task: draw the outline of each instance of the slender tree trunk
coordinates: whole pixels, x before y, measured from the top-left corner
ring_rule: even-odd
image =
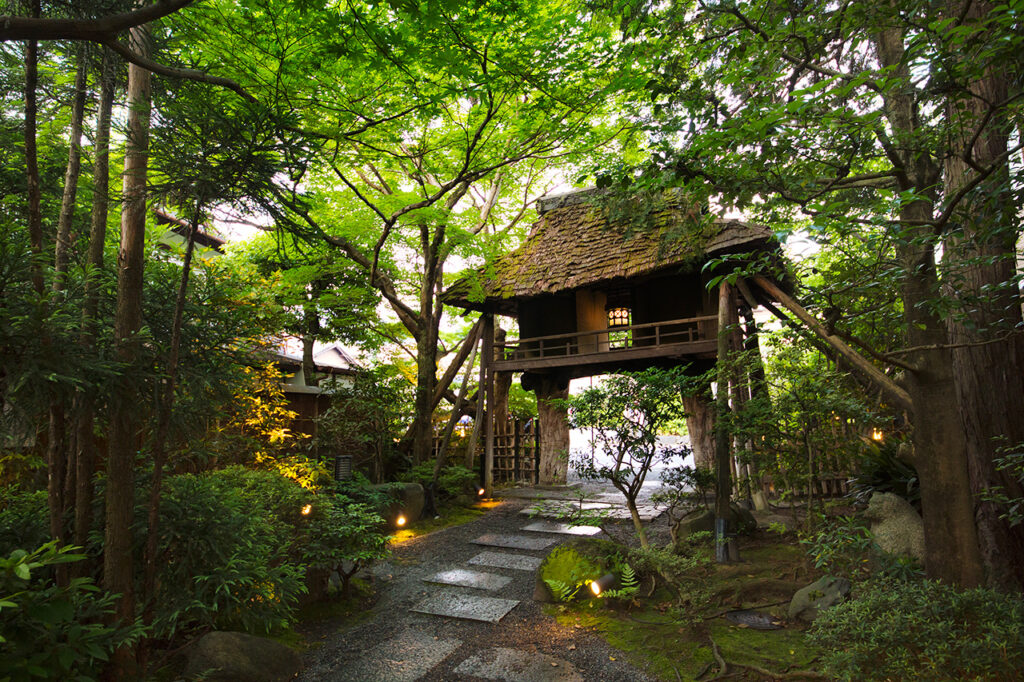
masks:
[[[467,339],[466,343],[472,342],[473,349],[467,363],[460,388],[452,412],[441,439],[435,461],[432,479],[432,488],[436,491],[441,472],[444,466],[447,453],[449,449],[449,442],[452,436],[456,424],[461,416],[461,412],[473,367],[475,363],[478,335],[474,335],[471,339]]]
[[[36,40],[28,40],[26,44],[25,55],[24,120],[24,139],[27,189],[27,223],[33,259],[31,267],[31,276],[33,288],[38,295],[42,296],[45,288],[42,266],[43,252],[44,254],[41,208],[41,194],[36,137],[37,133],[37,105],[36,92],[38,80],[38,44]],[[37,18],[40,14],[40,0],[33,0],[31,4],[31,15]]]
[[[727,330],[731,320],[730,310],[734,303],[729,284],[724,280],[719,286],[718,311],[717,380],[716,397],[715,462],[716,484],[715,507],[716,535],[716,561],[725,562],[731,559],[731,540],[726,539],[729,532],[730,502],[732,484],[731,480],[729,447],[730,437],[727,429],[725,416],[729,411],[729,376],[730,334]]]
[[[111,412],[106,499],[106,518],[104,564],[104,588],[119,595],[114,616],[125,623],[134,620],[133,560],[132,551],[132,520],[135,497],[135,462],[140,424],[137,407],[139,395],[130,369],[138,356],[138,333],[141,327],[144,256],[144,237],[147,205],[146,200],[150,105],[150,73],[132,63],[129,67],[128,92],[127,148],[125,158],[121,223],[121,240],[118,261],[118,293],[115,313],[114,336],[117,359],[125,369],[115,388]],[[122,648],[115,653],[110,665],[110,678],[123,679],[130,675],[130,649]],[[147,29],[143,27],[131,30],[130,39],[134,50],[141,55],[149,55],[149,38]]]
[[[91,212],[89,246],[87,260],[80,344],[88,356],[95,344],[100,279],[103,268],[109,201],[109,150],[111,119],[114,94],[115,58],[105,47],[102,68],[100,101],[94,146],[95,150],[93,181],[94,192]],[[90,391],[81,391],[78,396],[78,404],[76,409],[77,429],[75,516],[74,543],[82,547],[86,544],[92,524],[92,505],[94,496],[93,477],[95,472],[96,448],[94,433],[94,402]]]

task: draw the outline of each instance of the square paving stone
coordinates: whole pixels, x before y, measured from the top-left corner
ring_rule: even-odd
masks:
[[[557,542],[558,538],[528,537],[530,536],[512,535],[484,534],[471,542],[480,545],[525,550],[542,550]]]
[[[424,580],[427,582],[445,584],[494,591],[504,587],[513,579],[509,577],[466,569],[458,568],[440,572]]]
[[[496,623],[515,607],[519,602],[515,600],[469,595],[451,591],[444,591],[422,601],[411,609],[415,612],[439,616]]]
[[[585,525],[575,526],[544,520],[540,520],[524,526],[521,530],[535,532],[542,532],[580,536],[590,536],[595,535],[601,532],[601,528],[596,526],[587,526]]]
[[[501,647],[482,651],[463,661],[454,670],[456,674],[506,682],[519,682],[526,679],[532,682],[583,682],[584,678],[569,661],[540,653],[530,653],[508,648]]]
[[[440,639],[431,633],[407,629],[392,639],[386,640],[366,651],[357,659],[317,679],[325,679],[331,681],[372,680],[382,682],[414,682],[422,678],[427,672],[446,658],[462,644],[459,639]]]
[[[526,555],[498,552],[484,551],[470,559],[468,563],[474,565],[530,571],[536,570],[543,561],[543,559]]]

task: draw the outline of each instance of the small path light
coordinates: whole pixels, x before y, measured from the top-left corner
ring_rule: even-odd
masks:
[[[395,519],[395,523],[397,527],[401,528],[406,524],[407,520],[403,514],[399,514]]]
[[[879,442],[883,441],[883,433],[879,428],[874,428],[872,431],[871,437],[874,441]]]
[[[302,507],[301,514],[304,516],[308,516],[311,514],[312,510],[312,506],[311,504],[307,504]]]
[[[486,493],[486,492],[485,488],[481,487],[480,487],[477,492],[477,496],[482,499],[483,499]]]
[[[589,586],[594,596],[599,596],[604,592],[615,587],[617,580],[616,575],[609,573],[596,580],[590,582]]]

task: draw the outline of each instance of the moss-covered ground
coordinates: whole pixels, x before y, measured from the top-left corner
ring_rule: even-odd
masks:
[[[659,589],[649,597],[616,602],[592,598],[550,607],[551,613],[563,626],[591,629],[623,651],[632,664],[663,680],[707,680],[726,677],[731,680],[756,680],[817,678],[813,671],[818,652],[805,641],[803,626],[785,622],[787,604],[796,590],[815,579],[805,562],[803,553],[792,537],[760,532],[751,537],[741,539],[741,563],[713,565],[705,587],[710,597],[703,612],[687,614],[688,624],[673,611],[673,598],[669,590]],[[732,623],[723,616],[727,611],[752,608],[770,614],[785,626],[776,630],[759,630]],[[727,662],[724,676],[719,659]],[[801,670],[813,673],[801,676]]]

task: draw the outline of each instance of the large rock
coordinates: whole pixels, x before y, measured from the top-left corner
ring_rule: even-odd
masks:
[[[392,501],[386,508],[379,511],[390,524],[398,514],[403,514],[410,523],[421,518],[425,503],[425,494],[423,486],[414,482],[394,483],[381,484],[373,487],[379,490],[385,490],[389,495]]]
[[[715,532],[715,515],[713,509],[693,511],[681,520],[677,530],[677,539],[681,541],[693,533],[702,532]],[[730,508],[729,524],[730,532],[742,534],[751,532],[757,529],[758,523],[751,511],[731,503]]]
[[[295,651],[273,640],[236,632],[209,632],[190,648],[184,678],[189,680],[200,678],[209,682],[282,682],[293,679],[301,670],[301,660]]]
[[[870,500],[864,516],[871,522],[870,530],[877,545],[884,551],[895,555],[913,557],[923,562],[925,557],[925,544],[923,520],[910,503],[900,496],[890,493],[874,493]]]
[[[816,619],[821,610],[839,604],[849,596],[851,585],[849,581],[844,578],[838,578],[827,576],[797,591],[791,601],[788,612],[788,618],[792,621],[800,620],[806,622],[811,622]]]

